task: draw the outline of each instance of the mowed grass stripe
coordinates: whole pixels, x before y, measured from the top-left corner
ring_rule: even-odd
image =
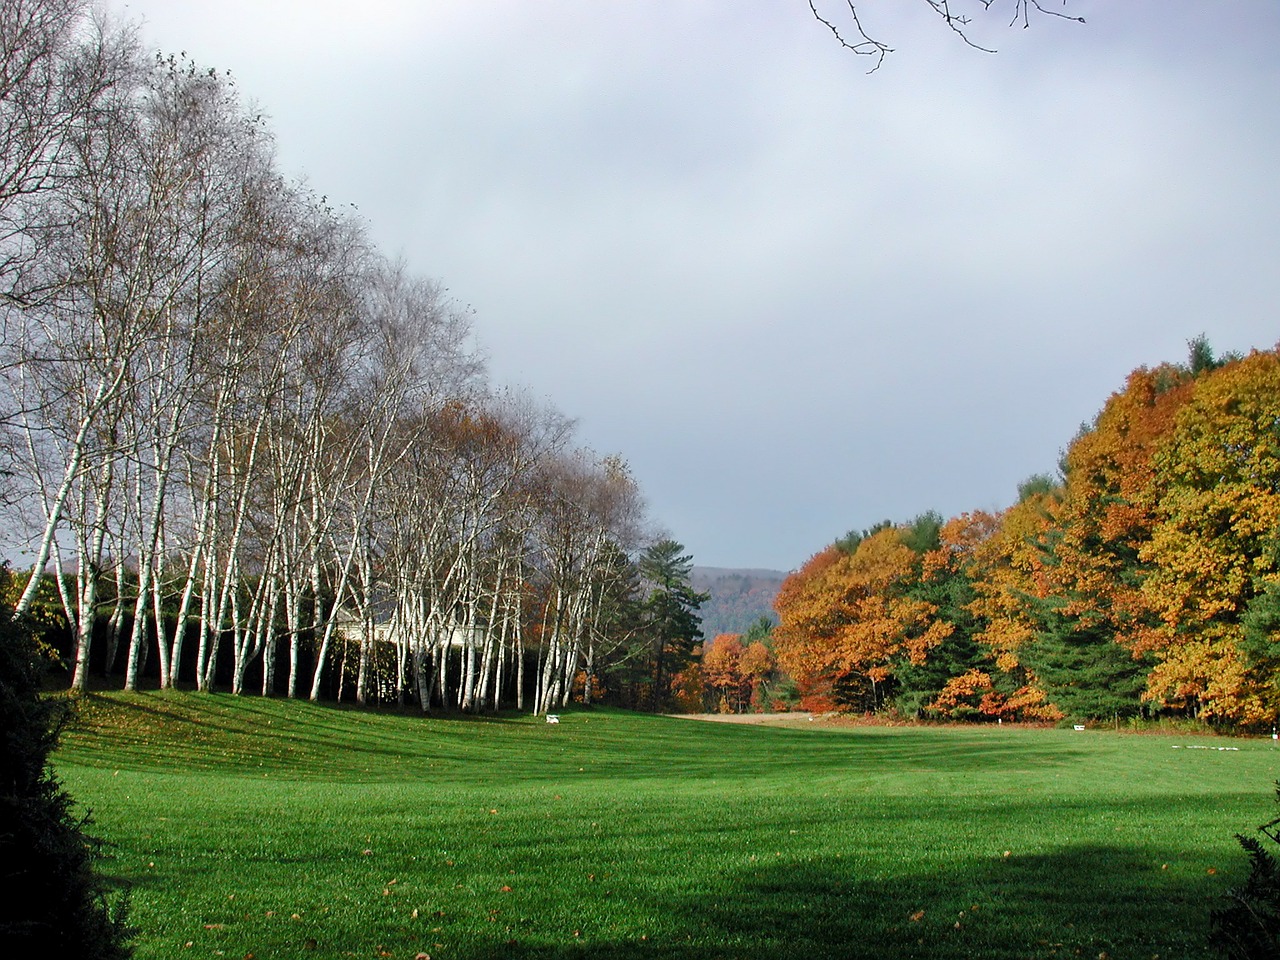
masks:
[[[463,721],[219,695],[124,694],[94,697],[58,753],[59,772],[112,847],[106,870],[131,888],[140,957],[243,956],[544,957],[1159,957],[1204,956],[1208,908],[1245,866],[1232,835],[1269,818],[1280,756],[1270,741],[991,728],[750,728],[604,711],[567,712],[558,726],[525,716]]]

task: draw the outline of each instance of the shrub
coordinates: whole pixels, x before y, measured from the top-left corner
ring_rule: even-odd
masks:
[[[79,960],[117,960],[131,955],[124,919],[126,905],[123,899],[113,907],[107,903],[103,881],[93,868],[98,844],[83,831],[88,818],[76,818],[71,800],[52,773],[48,761],[66,712],[66,704],[41,697],[41,679],[46,661],[29,626],[14,619],[10,608],[0,605],[0,792],[0,887],[8,892],[0,900],[0,940],[9,956],[75,957]],[[8,579],[8,571],[0,567],[0,578]]]
[[[1257,960],[1280,957],[1280,866],[1259,837],[1236,835],[1250,860],[1250,872],[1244,884],[1228,891],[1226,895],[1227,905],[1211,913],[1211,941],[1217,949],[1232,960]],[[1258,828],[1259,833],[1272,843],[1280,843],[1280,817]],[[1280,784],[1277,784],[1277,799],[1280,800]]]

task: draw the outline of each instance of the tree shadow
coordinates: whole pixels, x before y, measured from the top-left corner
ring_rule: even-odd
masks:
[[[860,877],[856,861],[828,858],[799,863],[774,864],[725,876],[721,888],[696,897],[646,905],[655,919],[653,934],[609,940],[584,929],[582,938],[558,943],[521,938],[519,930],[482,942],[453,945],[452,955],[474,960],[499,956],[531,960],[581,960],[588,957],[690,960],[755,960],[909,958],[952,960],[975,957],[1021,960],[1028,958],[1169,957],[1202,955],[1207,951],[1208,910],[1220,887],[1200,876],[1163,871],[1156,855],[1139,849],[1096,846],[1074,847],[1047,854],[1013,855],[956,865],[957,869],[911,875]]]

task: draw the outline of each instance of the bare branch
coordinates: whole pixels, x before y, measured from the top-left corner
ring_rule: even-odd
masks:
[[[861,39],[851,43],[844,38],[834,24],[820,14],[815,5],[815,0],[809,0],[809,5],[814,17],[831,31],[841,46],[857,55],[876,57],[876,63],[867,73],[872,73],[879,69],[887,53],[893,52],[890,47],[868,36],[860,23],[853,0],[846,0],[850,18],[858,34]]]
[[[809,0],[810,9],[815,19],[829,30],[843,48],[857,55],[875,57],[875,64],[868,73],[878,70],[887,54],[893,52],[893,48],[868,34],[859,18],[855,0],[844,0],[854,37],[848,40],[833,20],[819,11],[816,0]],[[985,53],[995,53],[995,49],[978,44],[968,33],[973,21],[971,17],[954,9],[952,0],[923,0],[945,25],[968,46]],[[1047,7],[1044,0],[1014,0],[1011,27],[1021,21],[1024,28],[1029,26],[1032,12],[1084,24],[1085,18]],[[990,10],[999,0],[971,0],[981,6],[984,12]],[[1061,0],[1063,7],[1070,1]]]

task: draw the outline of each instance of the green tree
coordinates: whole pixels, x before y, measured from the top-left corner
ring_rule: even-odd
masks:
[[[1240,647],[1248,672],[1273,720],[1280,715],[1280,582],[1270,581],[1249,602],[1241,619],[1242,633]]]
[[[843,537],[835,539],[833,546],[837,549],[849,555],[855,554],[863,541],[886,529],[891,529],[894,525],[890,520],[884,519],[862,530],[854,529],[849,531]]]
[[[771,637],[775,624],[773,619],[767,616],[761,616],[750,625],[742,635],[742,642],[747,646],[756,642],[762,642],[771,649]]]
[[[958,562],[934,562],[927,565],[916,579],[904,585],[906,595],[933,608],[934,620],[951,624],[953,629],[924,658],[903,656],[894,669],[898,686],[894,704],[903,714],[917,714],[925,711],[951,679],[983,665],[989,660],[987,653],[974,639],[978,629],[977,619],[969,609],[975,598],[972,582],[962,564]]]
[[[928,511],[919,515],[907,524],[900,528],[899,537],[903,544],[920,555],[939,548],[941,531],[944,521],[943,517],[935,511]]]
[[[692,556],[684,553],[684,546],[673,539],[664,539],[648,547],[638,560],[637,567],[649,590],[644,606],[646,640],[649,648],[652,683],[650,706],[657,711],[667,699],[667,686],[672,676],[681,670],[694,658],[696,644],[702,637],[698,609],[708,598],[708,594],[696,592],[691,585]]]
[[[1021,662],[1034,672],[1051,702],[1067,715],[1082,719],[1103,719],[1115,716],[1133,716],[1140,712],[1151,660],[1145,656],[1136,657],[1124,646],[1115,642],[1114,634],[1103,620],[1063,615],[1058,598],[1045,599],[1029,598],[1028,602],[1038,614],[1040,629],[1034,641],[1026,646],[1021,655]]]

